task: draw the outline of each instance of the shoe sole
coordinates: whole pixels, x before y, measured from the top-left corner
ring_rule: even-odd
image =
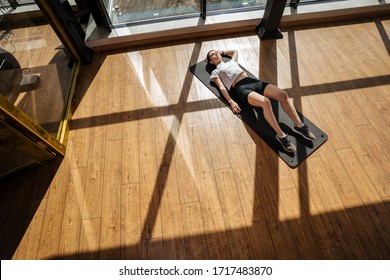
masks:
[[[280,140],[277,136],[276,134],[276,138],[277,140],[281,145],[284,150],[288,152],[294,153],[296,151],[296,147],[294,150],[290,150],[286,149]]]
[[[299,131],[294,128],[296,127],[293,127],[292,130],[296,133],[300,135],[307,140],[314,140],[317,138],[310,138],[306,136],[302,133]]]

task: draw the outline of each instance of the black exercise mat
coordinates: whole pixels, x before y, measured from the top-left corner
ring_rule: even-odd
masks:
[[[294,123],[283,110],[279,102],[272,101],[272,105],[274,113],[283,131],[288,134],[291,141],[297,148],[294,154],[284,150],[279,142],[277,141],[275,132],[264,118],[262,112],[262,108],[255,108],[241,102],[235,95],[234,88],[229,93],[234,100],[241,106],[241,113],[237,115],[239,117],[255,132],[292,168],[296,167],[325,142],[327,141],[328,137],[325,133],[298,111],[298,114],[303,122],[308,125],[310,129],[315,135],[316,139],[312,141],[307,140],[297,134],[291,129]],[[205,61],[192,65],[189,69],[192,74],[193,74],[204,84],[223,102],[229,107],[230,106],[217,87],[210,79],[210,74],[214,68]],[[241,66],[246,71],[248,76],[255,77],[254,75]],[[225,62],[228,59],[224,57]]]

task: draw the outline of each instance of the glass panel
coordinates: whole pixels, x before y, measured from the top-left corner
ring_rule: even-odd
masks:
[[[242,9],[254,7],[262,8],[266,6],[267,0],[207,0],[207,10],[208,12],[213,11],[225,10],[234,9]],[[317,2],[331,2],[328,0],[300,0],[300,3]],[[332,2],[337,1],[348,1],[346,0],[331,0]],[[287,4],[289,4],[291,0],[287,0]]]
[[[17,2],[22,5],[25,4],[29,4],[36,3],[32,0],[18,0]]]
[[[107,8],[111,20],[114,25],[138,22],[143,21],[153,21],[169,17],[180,16],[194,16],[196,17],[200,15],[200,4],[202,0],[153,0],[149,1],[141,0],[101,0]],[[267,0],[206,0],[206,10],[209,15],[213,12],[222,12],[231,10],[238,11],[258,9],[264,9],[267,2]],[[386,0],[368,0],[364,1],[348,0],[300,0],[300,5],[323,4],[330,8],[330,7],[340,5],[337,3],[343,3],[347,2],[352,4],[359,2],[367,3],[372,1],[373,3],[384,2]],[[287,4],[288,6],[291,0],[287,0]]]
[[[267,0],[207,0],[207,11],[214,11],[232,9],[243,8],[247,8],[257,6],[265,6]]]
[[[110,4],[110,0],[101,0],[106,8],[107,9],[109,9]]]
[[[72,78],[74,71],[74,67],[67,52],[62,46],[61,42],[50,25],[42,21],[38,22],[32,20],[28,18],[27,14],[18,14],[16,20],[12,17],[16,14],[8,14],[1,19],[0,26],[0,93],[9,101],[25,113],[55,137],[62,121]]]
[[[151,1],[139,0],[114,0],[108,10],[113,24],[123,23],[146,20],[158,19],[166,17],[186,15],[193,14],[199,17],[200,11],[200,0],[178,0],[174,1],[170,0],[155,0]]]
[[[28,166],[36,162],[43,163],[65,153],[66,126],[67,122],[64,122],[69,112],[72,92],[79,67],[79,63],[72,59],[55,32],[45,18],[34,11],[38,7],[24,1],[26,5],[20,6],[15,9],[4,1],[0,0],[0,123],[0,179],[8,173]],[[30,13],[21,7],[29,7]]]

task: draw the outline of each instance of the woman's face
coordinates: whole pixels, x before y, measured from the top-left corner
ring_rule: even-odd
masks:
[[[212,50],[209,53],[209,63],[212,64],[217,65],[221,62],[222,58],[220,54],[219,53],[219,52]]]

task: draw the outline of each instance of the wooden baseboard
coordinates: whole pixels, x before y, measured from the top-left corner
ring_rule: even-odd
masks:
[[[346,21],[367,19],[377,17],[390,17],[390,4],[384,4],[373,6],[352,8],[319,12],[306,13],[304,14],[288,15],[283,17],[281,23],[281,27],[288,27],[302,25],[308,25],[339,22]]]

